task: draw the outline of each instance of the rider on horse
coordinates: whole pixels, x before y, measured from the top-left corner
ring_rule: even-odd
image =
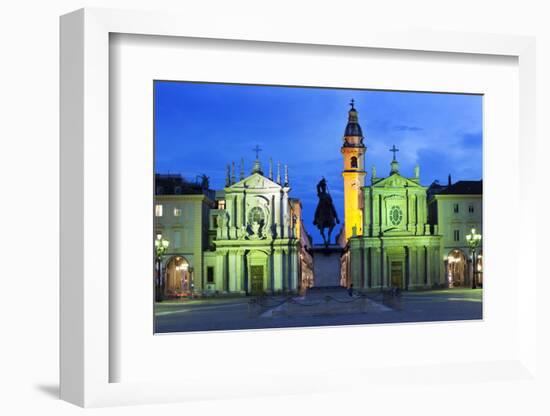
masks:
[[[332,231],[336,224],[340,222],[331,197],[329,193],[325,178],[323,177],[317,185],[317,193],[319,200],[316,210],[313,224],[316,225],[322,235],[325,246],[329,246]],[[328,237],[327,239],[323,230],[328,227]]]

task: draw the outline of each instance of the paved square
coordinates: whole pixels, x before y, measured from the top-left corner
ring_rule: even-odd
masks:
[[[355,296],[351,298],[345,288],[335,289],[312,290],[304,297],[272,297],[259,299],[249,297],[217,298],[177,301],[166,301],[155,305],[156,333],[199,331],[300,327],[415,322],[467,320],[482,320],[482,289],[470,289],[462,288],[443,290],[402,292],[400,296],[393,297],[379,293],[369,293],[365,299]]]

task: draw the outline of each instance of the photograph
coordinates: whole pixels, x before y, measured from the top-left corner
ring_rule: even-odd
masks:
[[[154,80],[154,206],[150,209],[155,221],[151,236],[154,296],[154,333],[260,329],[475,320],[483,320],[483,94],[472,94],[218,83]]]

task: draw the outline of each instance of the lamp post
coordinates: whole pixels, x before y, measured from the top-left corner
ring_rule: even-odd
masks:
[[[161,302],[163,298],[163,285],[161,272],[162,262],[162,257],[165,253],[169,245],[169,241],[163,238],[162,239],[162,234],[157,234],[155,242],[155,246],[157,273],[155,285],[155,302]]]
[[[476,275],[477,271],[476,250],[479,246],[482,238],[481,234],[476,233],[476,229],[472,228],[471,233],[466,235],[466,239],[471,252],[473,265],[472,268],[472,289],[476,289]]]

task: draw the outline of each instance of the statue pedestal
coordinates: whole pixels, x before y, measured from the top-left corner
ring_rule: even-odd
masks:
[[[339,287],[340,283],[341,271],[340,266],[341,264],[340,259],[343,249],[338,245],[330,245],[327,247],[323,245],[314,245],[311,250],[313,257],[313,268],[314,280],[313,287]]]

